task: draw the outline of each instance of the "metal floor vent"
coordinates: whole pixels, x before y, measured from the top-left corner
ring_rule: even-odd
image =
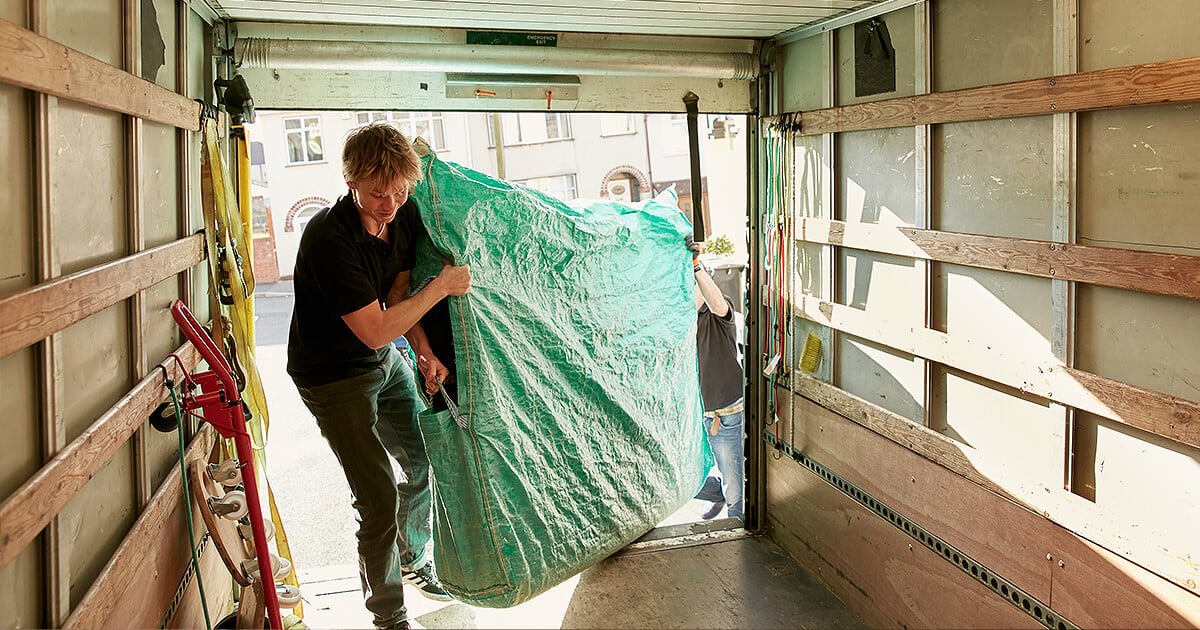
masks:
[[[947,542],[891,508],[868,493],[821,464],[783,440],[777,440],[773,434],[764,431],[764,441],[823,479],[846,495],[903,531],[916,541],[941,556],[978,582],[1004,598],[1016,607],[1029,615],[1050,630],[1078,630],[1078,626],[1051,609],[1044,603],[989,569],[984,565]]]

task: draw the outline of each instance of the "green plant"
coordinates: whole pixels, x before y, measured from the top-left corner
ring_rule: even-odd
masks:
[[[731,241],[728,236],[722,234],[711,238],[704,243],[704,252],[708,254],[717,255],[725,255],[734,253],[734,249]]]

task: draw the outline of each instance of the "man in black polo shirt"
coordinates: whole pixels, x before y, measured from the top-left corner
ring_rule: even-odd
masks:
[[[744,479],[743,469],[744,449],[743,422],[744,415],[743,392],[743,371],[738,355],[735,320],[731,300],[722,293],[698,257],[700,247],[688,236],[687,245],[693,252],[693,268],[696,281],[697,328],[697,347],[701,396],[704,408],[704,422],[707,436],[721,478],[709,477],[695,498],[712,502],[712,507],[701,516],[706,520],[716,517],[727,504],[729,517],[742,518]]]
[[[427,548],[431,539],[431,502],[428,461],[416,416],[422,409],[416,376],[391,342],[402,335],[409,341],[422,369],[426,389],[431,395],[449,372],[433,353],[418,320],[444,297],[464,295],[470,288],[469,268],[445,264],[438,276],[415,294],[409,295],[410,272],[414,265],[416,243],[426,235],[417,207],[407,195],[421,177],[420,161],[406,138],[393,127],[382,122],[357,128],[349,133],[343,148],[343,173],[350,191],[333,206],[315,214],[302,235],[294,273],[295,302],[288,347],[288,371],[343,468],[359,515],[358,544],[360,574],[366,605],[380,628],[408,628],[402,584],[411,583],[432,599],[449,600],[435,576]],[[397,485],[388,456],[398,461],[406,480]]]

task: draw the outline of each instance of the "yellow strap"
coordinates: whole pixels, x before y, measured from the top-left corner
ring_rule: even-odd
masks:
[[[269,424],[267,402],[256,362],[253,307],[254,283],[250,243],[252,239],[249,176],[248,142],[244,137],[235,143],[235,151],[239,159],[240,189],[236,195],[226,184],[228,170],[219,147],[216,122],[210,119],[205,122],[203,130],[202,175],[202,195],[206,242],[209,254],[210,294],[218,297],[213,302],[214,337],[222,328],[222,313],[226,308],[219,299],[221,277],[227,278],[233,305],[227,309],[236,358],[245,378],[243,397],[252,414],[248,426],[254,451],[255,467],[261,486],[266,488],[278,555],[292,562],[292,571],[284,579],[285,583],[297,586],[296,566],[270,483],[266,476],[265,447]],[[222,445],[224,457],[234,456],[232,445],[227,441]],[[293,608],[293,615],[303,618],[302,603]],[[231,209],[239,209],[236,221],[231,214]]]

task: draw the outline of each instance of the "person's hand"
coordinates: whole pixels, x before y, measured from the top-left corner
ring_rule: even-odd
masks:
[[[470,271],[468,265],[457,266],[449,264],[449,261],[443,260],[443,267],[437,276],[437,280],[441,285],[447,296],[459,296],[463,295],[469,291],[471,283]]]
[[[448,370],[432,353],[419,355],[417,361],[418,367],[425,381],[425,389],[428,395],[432,396],[437,393],[439,381],[443,383],[449,374]]]
[[[698,256],[702,250],[702,243],[696,243],[691,232],[685,235],[685,244],[687,248],[692,254],[692,262],[694,272],[698,272],[703,268]]]

